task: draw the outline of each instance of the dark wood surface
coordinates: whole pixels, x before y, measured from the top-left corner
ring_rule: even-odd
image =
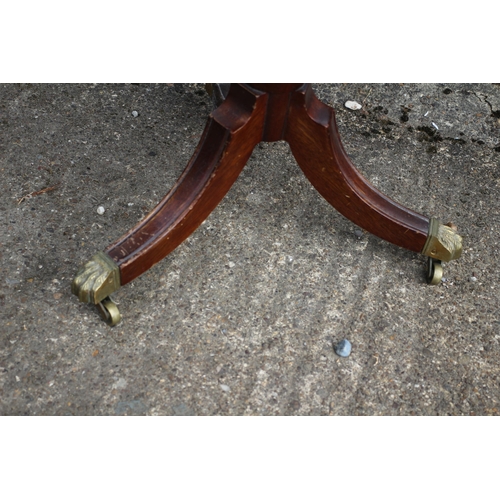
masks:
[[[404,248],[417,252],[422,250],[428,235],[429,219],[398,204],[375,189],[356,169],[344,151],[336,125],[334,110],[318,100],[309,84],[232,84],[227,97],[210,116],[199,144],[185,170],[175,185],[154,210],[134,228],[106,249],[107,254],[119,265],[122,285],[129,283],[165,257],[189,236],[208,216],[222,200],[242,170],[256,145],[262,141],[285,140],[289,142],[293,155],[309,180],[322,196],[341,213],[356,224],[379,237]]]

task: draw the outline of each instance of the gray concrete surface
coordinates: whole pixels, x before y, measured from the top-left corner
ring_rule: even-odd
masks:
[[[81,303],[70,293],[70,283],[79,266],[135,224],[163,197],[187,163],[199,139],[211,105],[202,85],[140,85],[0,85],[0,415],[497,415],[500,408],[499,240],[500,230],[500,86],[493,84],[315,84],[318,97],[335,108],[345,148],[361,171],[384,193],[418,212],[456,223],[465,241],[463,258],[445,265],[445,281],[433,288],[424,280],[424,257],[390,245],[364,232],[336,212],[307,183],[285,143],[260,144],[225,200],[191,238],[153,269],[115,294],[124,321],[113,329],[104,324],[93,307]],[[353,345],[348,358],[336,356],[333,346],[346,337]],[[342,105],[349,99],[362,103],[363,109],[351,112]]]

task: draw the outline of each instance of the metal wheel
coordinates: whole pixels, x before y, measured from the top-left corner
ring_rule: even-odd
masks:
[[[110,326],[114,326],[119,323],[121,319],[121,315],[114,301],[109,297],[107,297],[97,304],[101,316]]]
[[[435,285],[439,284],[441,282],[443,275],[443,270],[442,265],[440,260],[436,260],[429,257],[427,263],[427,274],[426,278],[428,284]]]

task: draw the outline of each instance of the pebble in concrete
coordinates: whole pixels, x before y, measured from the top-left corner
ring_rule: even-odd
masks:
[[[350,100],[345,102],[345,107],[352,110],[358,110],[362,108],[362,105],[355,101],[350,101]]]
[[[341,341],[335,346],[335,350],[336,354],[342,357],[347,357],[350,355],[352,346],[350,342],[346,339],[345,339]]]

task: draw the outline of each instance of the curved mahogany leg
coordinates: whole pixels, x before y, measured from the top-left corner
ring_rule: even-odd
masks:
[[[237,178],[245,165],[255,146],[261,140],[265,113],[265,102],[259,101],[260,93],[252,93],[249,89],[239,86],[234,86],[224,103],[211,114],[200,142],[191,160],[176,184],[154,210],[141,222],[123,237],[108,247],[105,252],[119,265],[122,285],[131,281],[161,260],[181,243],[202,223],[221,201]]]
[[[205,220],[226,194],[244,167],[255,146],[262,138],[266,112],[267,94],[235,83],[231,88],[226,99],[210,116],[199,144],[188,165],[173,188],[150,214],[121,238],[107,248],[105,252],[100,252],[78,271],[71,288],[81,301],[98,304],[111,293],[139,276],[165,257],[181,243]]]
[[[294,94],[290,107],[288,122],[285,138],[289,143],[293,154],[299,165],[309,180],[322,196],[339,212],[356,224],[379,237],[401,247],[420,253],[425,245],[428,237],[430,220],[426,217],[401,206],[378,191],[358,172],[348,157],[341,143],[335,119],[334,110],[317,99],[313,93],[311,87],[307,86]]]

